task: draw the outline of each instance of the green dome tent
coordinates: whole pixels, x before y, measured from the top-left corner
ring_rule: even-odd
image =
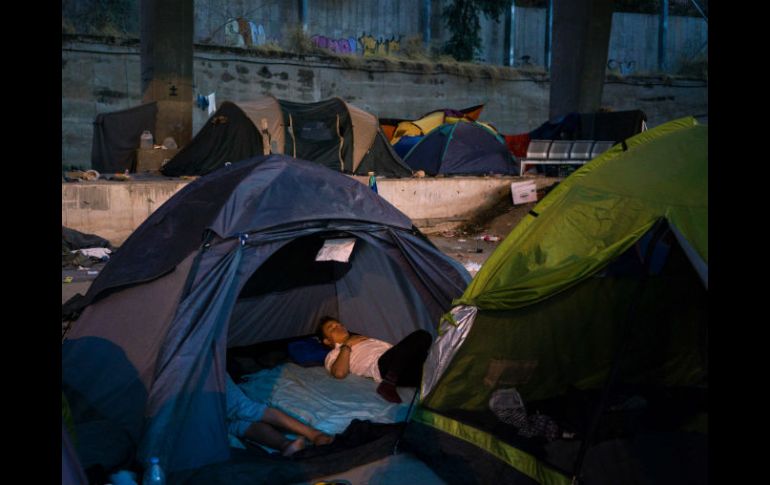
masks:
[[[407,436],[407,444],[452,483],[470,477],[483,482],[567,484],[574,475],[588,483],[640,483],[635,474],[654,478],[649,483],[705,483],[707,365],[708,211],[708,128],[684,117],[627,139],[571,175],[538,204],[498,247],[442,321],[440,335],[426,363],[421,402]],[[546,440],[522,436],[521,429],[504,423],[489,401],[500,391],[513,392],[522,398],[527,415],[547,415],[566,433]]]

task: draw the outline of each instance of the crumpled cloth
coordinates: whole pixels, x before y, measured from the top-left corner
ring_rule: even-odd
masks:
[[[109,259],[109,255],[112,253],[111,249],[102,247],[97,247],[93,248],[87,248],[70,251],[73,253],[79,253],[89,257],[100,259]]]
[[[517,427],[519,435],[527,438],[538,437],[542,437],[549,441],[556,440],[562,436],[561,430],[555,421],[548,416],[539,414],[532,415],[528,415],[521,397],[514,387],[509,389],[501,389],[495,392],[491,397],[489,403],[490,410],[494,413],[496,417],[505,423]]]

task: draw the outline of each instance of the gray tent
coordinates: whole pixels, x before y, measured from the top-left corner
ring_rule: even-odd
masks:
[[[98,462],[109,468],[133,456],[132,445],[140,461],[157,455],[168,472],[188,470],[229,459],[225,416],[225,355],[228,348],[313,333],[318,318],[327,313],[356,324],[351,330],[393,342],[420,328],[434,333],[439,318],[462,293],[470,279],[463,267],[438,251],[404,215],[362,183],[317,164],[275,155],[235,163],[192,182],[151,215],[129,238],[96,279],[86,295],[69,305],[69,310],[80,314],[62,347],[63,390],[71,405],[76,427],[102,422],[104,431],[79,448],[101,449],[118,442],[128,442],[126,456],[97,460],[80,451],[85,467]],[[354,238],[355,246],[348,262],[316,261],[316,254],[327,239]]]

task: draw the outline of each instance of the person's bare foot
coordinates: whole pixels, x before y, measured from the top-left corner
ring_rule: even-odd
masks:
[[[319,434],[312,438],[313,444],[317,446],[329,444],[334,440],[334,437],[326,434],[324,433],[317,433]]]
[[[299,437],[292,442],[284,448],[281,455],[288,457],[301,450],[305,447],[305,442],[304,437]]]

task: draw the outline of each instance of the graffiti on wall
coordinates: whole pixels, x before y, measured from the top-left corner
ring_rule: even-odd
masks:
[[[264,27],[242,17],[235,19],[229,19],[225,25],[225,44],[241,47],[256,46],[266,45],[267,39]]]
[[[628,75],[634,72],[637,63],[633,60],[627,61],[623,61],[615,59],[609,59],[607,63],[607,68],[611,71],[619,72],[622,75]]]
[[[329,50],[332,52],[340,54],[357,54],[357,40],[353,37],[338,39],[334,39],[321,35],[314,35],[311,39],[314,45],[320,48]]]
[[[381,55],[397,55],[400,49],[400,38],[393,36],[390,38],[376,38],[370,34],[363,34],[357,39],[354,37],[335,39],[322,35],[314,35],[311,39],[315,46],[339,54],[354,54],[366,56]]]
[[[394,36],[389,39],[381,38],[378,39],[370,34],[365,34],[358,38],[361,46],[361,51],[364,56],[383,55],[398,55],[400,48],[400,40]]]
[[[311,41],[316,47],[327,50],[337,54],[372,56],[398,55],[400,48],[400,42],[401,36],[381,37],[377,38],[371,34],[364,33],[360,37],[334,38],[319,34],[311,36]],[[238,47],[262,46],[268,43],[278,43],[278,39],[268,39],[265,28],[261,25],[242,17],[234,18],[230,17],[224,25],[225,44]]]

